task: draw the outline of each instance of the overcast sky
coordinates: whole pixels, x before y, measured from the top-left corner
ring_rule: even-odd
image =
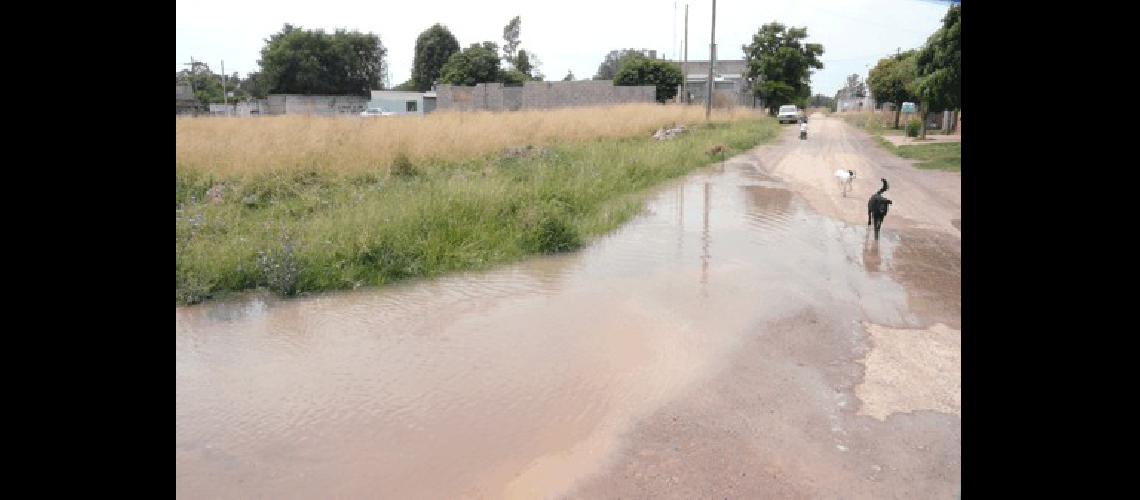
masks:
[[[591,78],[609,50],[624,48],[654,49],[667,58],[681,58],[685,3],[689,4],[689,60],[708,59],[712,0],[579,0],[568,2],[540,2],[532,0],[434,0],[430,1],[254,0],[239,2],[215,0],[176,0],[176,72],[193,58],[207,63],[217,74],[224,59],[226,74],[256,72],[258,59],[266,38],[287,22],[308,29],[345,29],[378,34],[388,51],[389,78],[392,86],[409,79],[416,36],[437,21],[450,29],[463,47],[487,40],[502,45],[502,28],[515,15],[521,16],[521,48],[537,55],[541,62],[539,69],[549,80],[561,80],[570,69],[578,80]],[[824,45],[823,68],[812,75],[812,92],[833,96],[850,73],[865,75],[878,59],[897,50],[920,47],[939,24],[950,3],[945,0],[718,0],[716,26],[718,59],[743,59],[742,47],[764,23],[775,21],[808,29],[809,41]]]

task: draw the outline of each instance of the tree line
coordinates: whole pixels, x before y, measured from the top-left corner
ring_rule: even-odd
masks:
[[[264,97],[271,93],[328,94],[368,96],[371,90],[387,88],[387,51],[377,34],[343,30],[331,33],[285,24],[281,31],[266,39],[258,60],[259,70],[242,79],[235,73],[226,88],[234,101]],[[503,28],[503,45],[487,40],[463,48],[447,27],[436,23],[417,36],[411,78],[393,88],[399,90],[427,91],[436,83],[462,85],[496,82],[512,85],[546,78],[539,70],[541,63],[536,54],[521,47],[521,16],[514,16]],[[810,76],[813,69],[821,69],[822,45],[804,42],[807,36],[807,28],[789,28],[778,22],[762,25],[750,44],[742,46],[754,92],[773,111],[782,104],[793,103],[805,106],[810,96]],[[675,97],[684,77],[677,63],[651,58],[641,50],[612,51],[604,58],[593,78],[597,80],[613,80],[616,85],[655,85],[657,102],[666,102]],[[212,73],[206,63],[195,63],[191,68],[177,72],[178,83],[192,85],[201,104],[222,101],[222,77]],[[562,81],[574,81],[572,71]]]
[[[920,115],[925,117],[927,112],[956,111],[961,110],[961,3],[950,7],[942,20],[942,27],[935,31],[921,48],[909,50],[880,60],[869,74],[867,83],[878,104],[889,102],[895,104],[894,128],[898,128],[901,103],[906,102],[917,102]],[[925,136],[926,120],[922,119],[921,136]]]

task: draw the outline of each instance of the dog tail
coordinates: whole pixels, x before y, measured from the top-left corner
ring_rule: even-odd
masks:
[[[883,184],[880,190],[877,191],[876,194],[877,195],[881,194],[889,189],[889,185],[886,179],[885,178],[881,178],[882,184]]]

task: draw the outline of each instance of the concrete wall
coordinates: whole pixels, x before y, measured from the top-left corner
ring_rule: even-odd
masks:
[[[728,74],[735,75],[746,75],[748,71],[747,60],[718,60],[714,69],[714,76],[724,75]],[[687,64],[682,61],[668,61],[681,70],[684,65],[684,70],[690,75],[702,75],[707,79],[709,64],[709,60],[689,60]]]
[[[747,82],[737,79],[714,80],[714,107],[752,106],[752,95],[747,86]],[[706,101],[707,87],[707,77],[703,79],[690,79],[686,84],[691,97],[691,104],[702,104]]]
[[[522,87],[505,87],[500,83],[479,84],[473,87],[441,85],[436,88],[438,110],[474,111],[478,110],[499,111],[530,109],[546,109],[576,106],[585,106],[655,101],[656,90],[654,86],[616,86],[609,80],[587,80],[566,82],[525,82]]]
[[[358,114],[366,109],[368,98],[357,96],[303,95],[274,94],[268,96],[268,112],[273,115],[286,114],[335,115],[342,114]]]
[[[523,105],[523,95],[524,87],[516,86],[512,86],[508,87],[504,86],[502,90],[503,92],[503,108],[509,111],[516,111],[521,109]]]
[[[251,100],[251,101],[227,104],[214,103],[209,105],[209,111],[211,115],[238,116],[242,116],[265,115],[269,114],[269,107],[266,100]]]
[[[425,105],[425,93],[410,91],[371,91],[371,99],[367,105],[370,108],[380,108],[385,111],[403,114],[423,114],[429,111]],[[415,102],[415,110],[410,112],[407,109],[407,102]]]

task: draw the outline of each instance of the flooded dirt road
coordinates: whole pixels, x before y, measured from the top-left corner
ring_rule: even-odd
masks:
[[[954,498],[960,487],[960,242],[957,225],[937,218],[957,214],[953,189],[874,156],[866,138],[836,121],[816,117],[809,141],[797,141],[790,126],[779,144],[763,147],[663,188],[649,202],[645,213],[614,233],[573,254],[539,258],[488,272],[284,301],[258,295],[176,310],[176,493],[179,498]],[[831,176],[836,161],[866,159],[873,174],[890,173],[893,200],[915,199],[930,206],[896,202],[876,244],[845,203],[865,206],[871,177],[860,175],[853,198],[842,200]],[[812,186],[810,168],[822,171],[826,182]],[[929,201],[905,191],[927,189]]]

